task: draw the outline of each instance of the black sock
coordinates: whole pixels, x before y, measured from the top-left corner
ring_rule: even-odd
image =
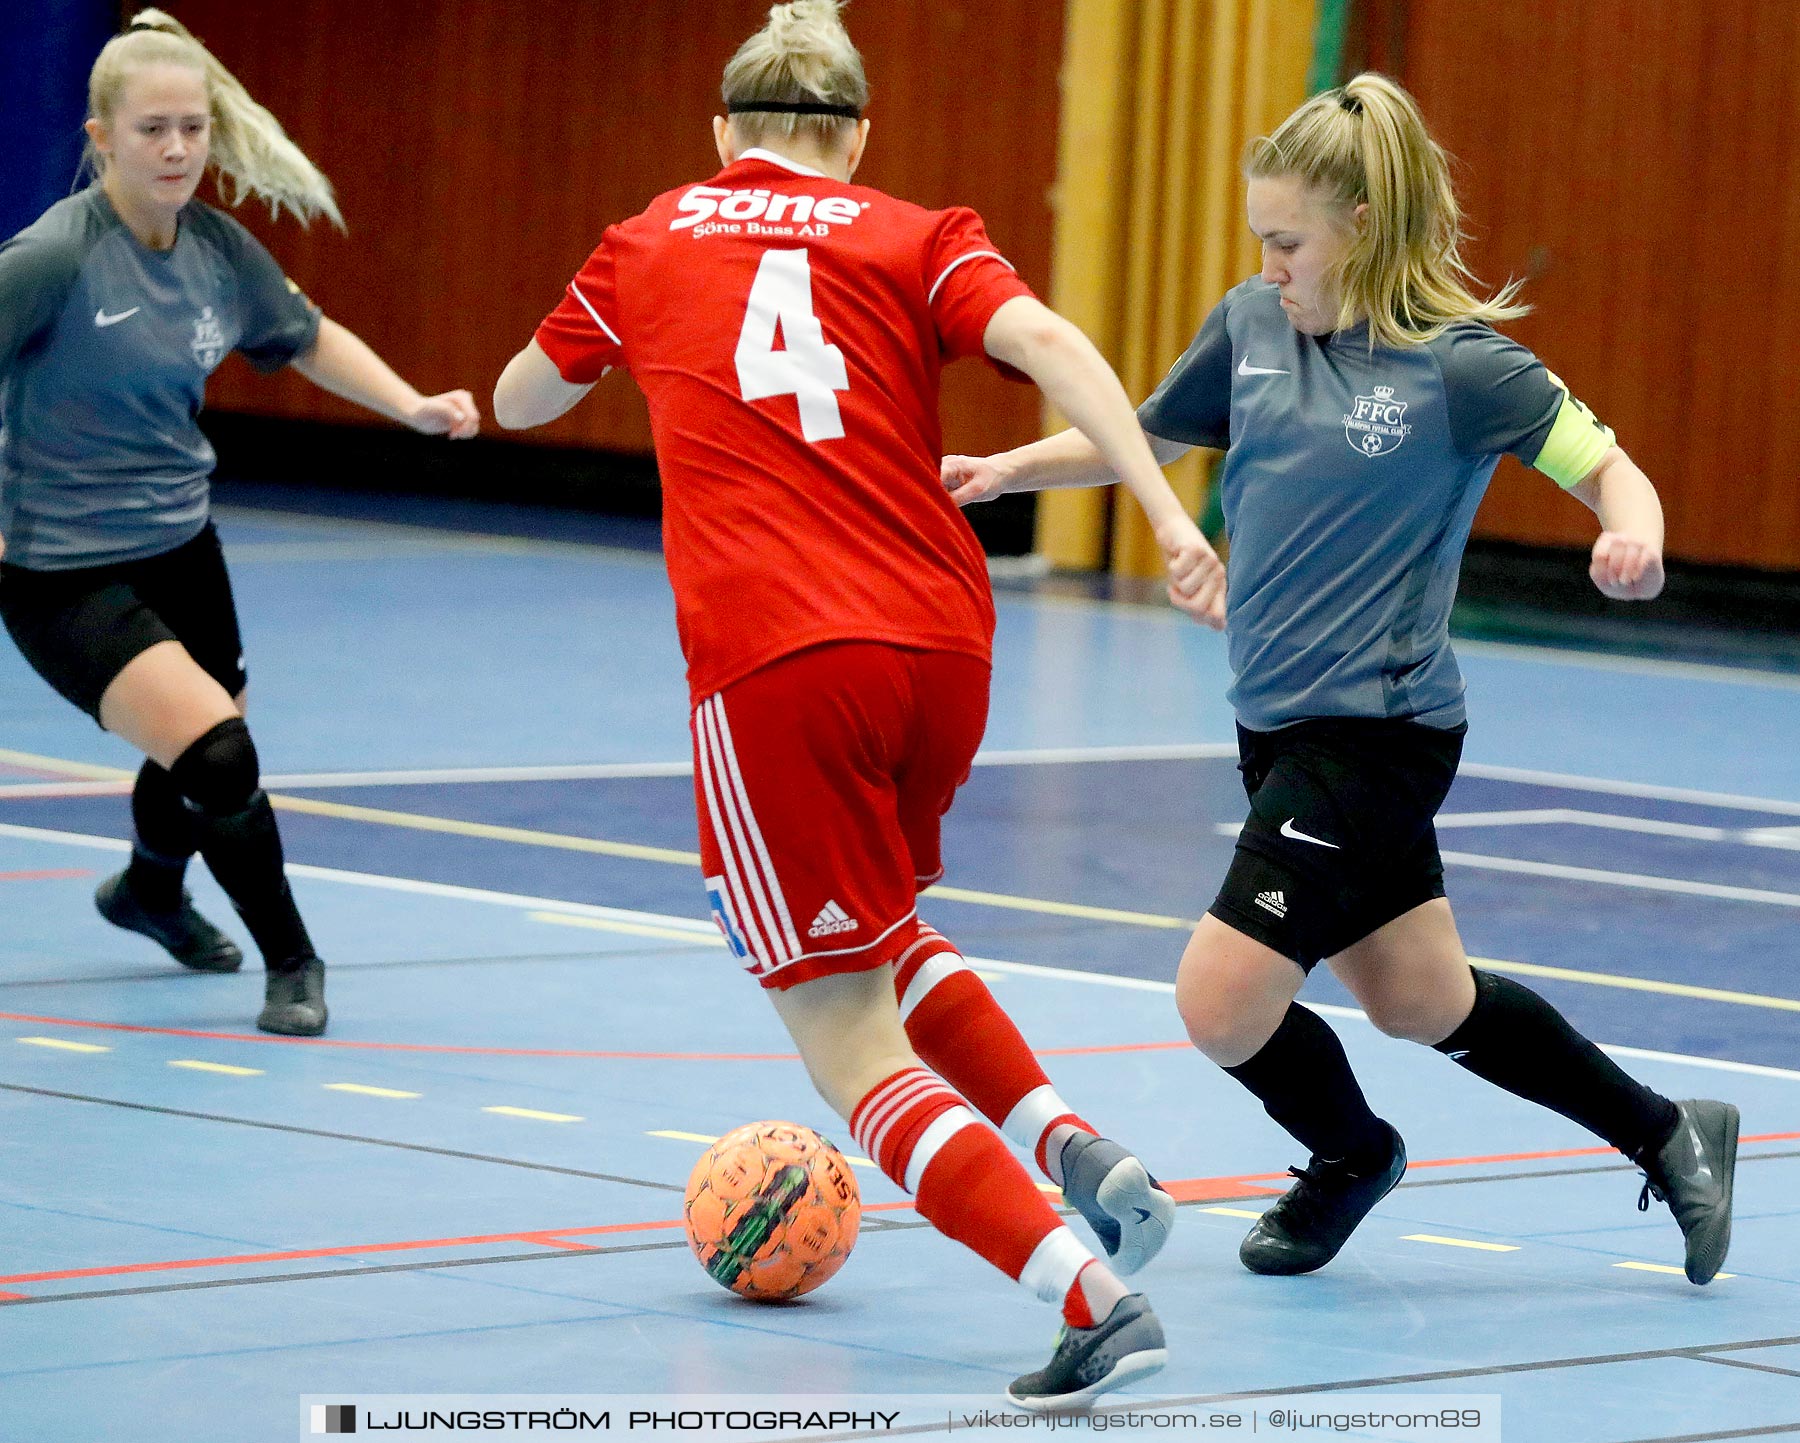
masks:
[[[260,784],[259,761],[243,719],[232,716],[194,741],[169,769],[173,782],[195,810],[199,851],[249,929],[270,972],[292,972],[314,955],[310,939],[300,918],[285,875],[283,851],[272,807]]]
[[[1632,1079],[1540,996],[1510,979],[1472,968],[1476,984],[1476,1002],[1467,1020],[1435,1047],[1467,1070],[1520,1097],[1550,1109],[1582,1125],[1635,1161],[1656,1153],[1672,1134],[1679,1118],[1674,1103]]]
[[[139,904],[152,913],[171,913],[181,906],[182,884],[188,861],[198,849],[198,821],[167,770],[147,759],[138,773],[130,801],[135,835],[133,851],[127,870],[127,884]]]
[[[1268,1115],[1318,1158],[1347,1161],[1354,1172],[1372,1171],[1386,1165],[1392,1157],[1391,1131],[1369,1108],[1337,1035],[1315,1012],[1291,1003],[1283,1020],[1269,1041],[1249,1061],[1223,1070],[1249,1089],[1262,1103]]]
[[[250,932],[270,972],[292,971],[314,955],[312,943],[297,909],[284,870],[283,851],[273,811],[265,792],[258,790],[243,810],[224,816],[208,816],[203,819],[201,853]]]

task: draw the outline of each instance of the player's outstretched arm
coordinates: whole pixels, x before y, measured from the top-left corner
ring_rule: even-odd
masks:
[[[940,475],[953,500],[960,506],[993,499],[1008,492],[1115,485],[1121,478],[1092,441],[1078,429],[1070,429],[1048,438],[989,457],[944,456]],[[1145,434],[1157,464],[1167,466],[1191,450],[1190,446]]]
[[[363,340],[328,317],[322,319],[314,345],[292,362],[294,369],[323,389],[423,433],[463,440],[475,436],[481,421],[471,393],[459,389],[426,398],[398,376]]]
[[[594,383],[579,384],[565,381],[556,366],[534,339],[510,360],[496,384],[493,400],[494,416],[501,427],[511,430],[527,429],[545,424],[563,415],[589,393]]]
[[[1591,551],[1590,577],[1603,595],[1620,600],[1648,600],[1658,596],[1664,585],[1663,555],[1664,523],[1659,498],[1652,483],[1621,448],[1613,446],[1589,475],[1569,490],[1599,517],[1602,530]]]
[[[1015,297],[999,307],[990,321],[983,341],[989,354],[1028,375],[1075,426],[1081,437],[1079,447],[1068,433],[1020,450],[1029,453],[1041,447],[1035,462],[1066,485],[1097,484],[1122,478],[1146,515],[1166,560],[1171,602],[1201,622],[1220,630],[1225,622],[1225,568],[1163,476],[1157,458],[1115,373],[1081,330],[1031,297]],[[1094,481],[1067,479],[1095,474]]]

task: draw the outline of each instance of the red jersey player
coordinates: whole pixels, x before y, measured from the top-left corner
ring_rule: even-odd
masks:
[[[659,196],[642,214],[611,229],[495,389],[495,418],[514,429],[560,416],[611,368],[627,368],[646,394],[664,489],[666,555],[690,679],[698,820],[707,892],[730,947],[768,992],[820,1091],[887,1175],[913,1195],[921,1215],[1063,1310],[1066,1326],[1050,1364],[1013,1382],[1008,1395],[1028,1409],[1066,1408],[1155,1371],[1165,1360],[1163,1332],[1147,1301],[1117,1281],[1155,1256],[1173,1219],[1173,1203],[1133,1155],[1098,1134],[1060,1099],[1009,1019],[947,940],[917,918],[915,894],[941,876],[939,823],[972,762],[986,722],[994,612],[982,549],[939,481],[938,379],[946,361],[976,354],[1031,378],[1113,463],[1147,512],[1168,561],[1171,599],[1199,620],[1222,626],[1224,570],[1158,470],[1117,377],[1078,330],[1037,302],[969,210],[928,211],[850,182],[867,142],[867,82],[833,0],[779,4],[725,70],[728,116],[714,121],[721,173]],[[1025,1148],[1094,1228],[1114,1266],[1096,1259],[1059,1219],[1002,1140],[976,1120],[971,1105]]]

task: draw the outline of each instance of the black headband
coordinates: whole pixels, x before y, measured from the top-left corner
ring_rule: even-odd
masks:
[[[1363,103],[1360,99],[1350,94],[1346,91],[1339,91],[1338,103],[1341,109],[1352,114],[1361,114],[1364,108]]]
[[[166,33],[161,26],[140,21],[131,23],[122,33],[127,34],[143,32],[158,33]]]
[[[728,113],[757,112],[808,115],[827,115],[853,119],[861,119],[860,108],[851,105],[820,102],[787,102],[758,100],[733,102],[728,105]]]

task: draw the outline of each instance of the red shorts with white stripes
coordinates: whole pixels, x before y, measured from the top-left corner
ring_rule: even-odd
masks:
[[[765,987],[784,988],[822,975],[881,967],[914,939],[915,895],[942,875],[940,821],[970,769],[986,723],[990,667],[975,656],[847,641],[816,647],[780,659],[697,703],[691,718],[702,863],[714,916],[733,952]]]

